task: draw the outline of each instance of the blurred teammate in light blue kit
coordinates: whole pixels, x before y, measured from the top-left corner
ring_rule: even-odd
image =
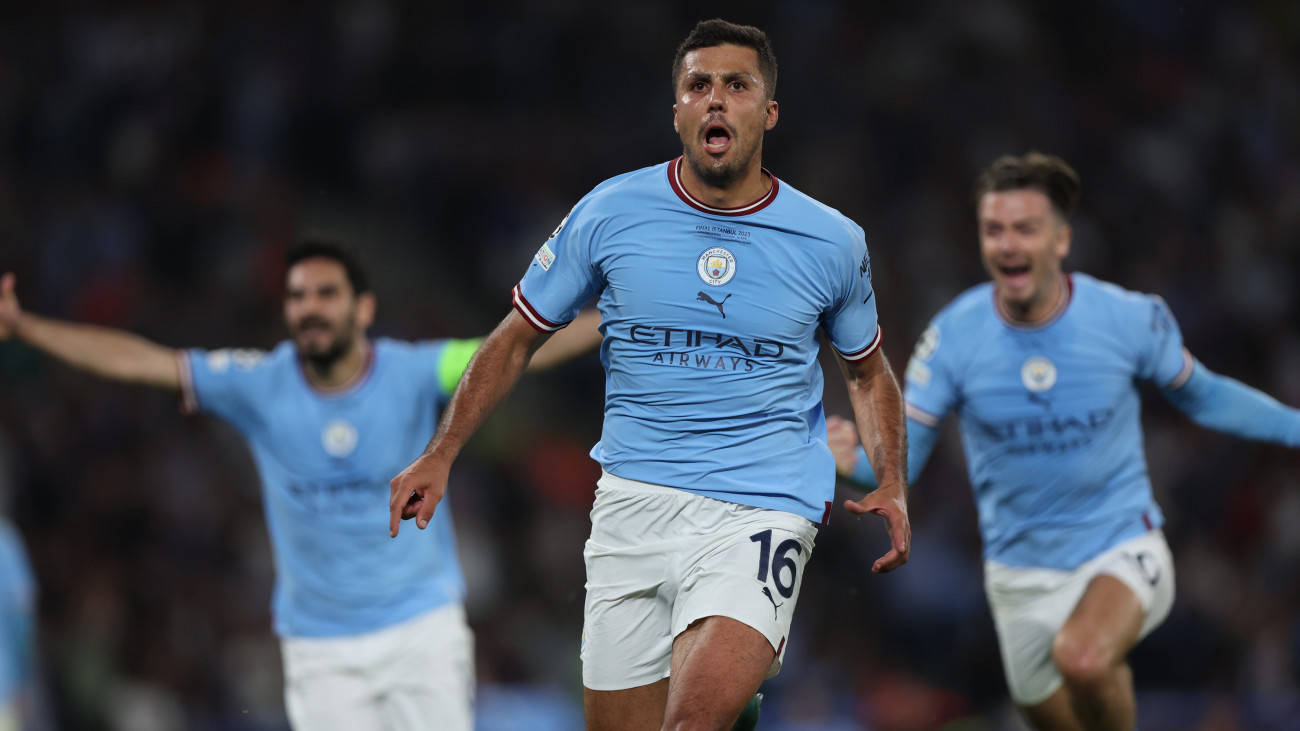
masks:
[[[934,446],[942,419],[951,412],[958,417],[983,540],[986,591],[997,630],[1010,693],[1039,729],[1132,729],[1137,718],[1132,676],[1125,658],[1131,648],[1166,618],[1174,598],[1174,566],[1162,533],[1163,517],[1153,498],[1143,448],[1137,381],[1147,381],[1198,424],[1241,437],[1300,447],[1300,413],[1234,380],[1211,373],[1184,348],[1179,327],[1162,298],[1131,292],[1081,273],[1065,274],[1060,266],[1071,245],[1070,217],[1079,199],[1080,181],[1061,158],[1031,152],[1023,157],[1000,157],[976,180],[975,193],[982,258],[992,280],[964,292],[938,314],[920,338],[905,373],[910,476],[919,475]],[[868,460],[848,424],[832,417],[828,432],[839,473],[866,487],[875,487]]]
[[[125,332],[41,318],[20,310],[11,273],[0,279],[0,339],[13,336],[69,364],[103,377],[179,392],[187,409],[210,412],[234,426],[249,444],[262,481],[264,505],[276,567],[273,607],[275,630],[282,640],[286,704],[291,723],[301,731],[430,728],[471,731],[474,688],[473,640],[463,610],[464,581],[457,557],[449,512],[440,513],[431,531],[391,540],[384,529],[389,477],[418,455],[480,341],[443,339],[413,343],[367,336],[377,305],[361,263],[351,250],[330,242],[305,241],[288,252],[284,314],[291,338],[271,350],[172,350]],[[595,313],[587,313],[576,325],[547,343],[532,361],[535,368],[551,365],[593,348],[600,340]]]
[[[15,731],[28,728],[34,714],[36,605],[36,586],[30,563],[19,532],[7,519],[0,518],[0,731]]]

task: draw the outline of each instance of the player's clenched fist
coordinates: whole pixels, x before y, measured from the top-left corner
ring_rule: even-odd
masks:
[[[398,534],[401,520],[416,518],[417,527],[424,530],[445,493],[449,469],[449,465],[431,453],[426,453],[417,459],[402,472],[390,481],[390,536],[394,538]]]

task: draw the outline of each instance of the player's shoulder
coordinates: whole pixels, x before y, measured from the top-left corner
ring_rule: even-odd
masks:
[[[1102,280],[1082,272],[1074,272],[1070,274],[1074,300],[1091,310],[1127,318],[1136,312],[1146,313],[1153,305],[1163,307],[1163,299],[1157,295],[1128,289],[1112,282]]]
[[[665,162],[621,174],[602,181],[583,197],[581,202],[591,209],[601,210],[608,206],[614,206],[613,210],[624,210],[620,207],[629,198],[658,194],[662,195],[668,187],[667,178],[667,170],[669,163]]]
[[[863,229],[852,219],[837,209],[796,188],[783,179],[778,179],[779,190],[776,201],[782,206],[777,210],[783,213],[792,211],[808,226],[828,232],[831,238],[842,240],[844,236],[855,242],[863,240],[864,234]]]
[[[993,306],[994,300],[993,284],[986,281],[966,289],[947,304],[932,319],[932,324],[942,328],[963,331],[969,331],[974,327],[984,322],[990,321],[997,316]]]

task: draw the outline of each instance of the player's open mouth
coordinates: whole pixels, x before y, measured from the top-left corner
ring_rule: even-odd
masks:
[[[1009,266],[1003,265],[998,267],[1003,276],[1010,278],[1017,277],[1028,274],[1031,268],[1027,265]]]
[[[730,130],[724,125],[720,123],[712,123],[705,128],[704,135],[704,147],[707,152],[715,154],[720,154],[726,151],[730,146],[732,139]]]

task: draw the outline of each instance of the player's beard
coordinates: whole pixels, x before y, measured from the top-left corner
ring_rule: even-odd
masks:
[[[349,352],[353,345],[353,323],[351,319],[337,327],[321,319],[308,318],[298,324],[294,331],[295,343],[300,360],[309,363],[316,372],[327,372]],[[298,336],[304,327],[314,322],[325,324],[333,336],[328,345],[318,349],[311,348],[297,341]]]
[[[749,166],[758,150],[757,144],[747,149],[740,144],[733,128],[728,124],[728,129],[732,137],[732,148],[721,163],[703,150],[703,144],[698,135],[693,144],[684,144],[684,154],[695,175],[708,186],[723,189],[729,188],[740,179]],[[711,120],[706,119],[701,126],[707,126]]]

